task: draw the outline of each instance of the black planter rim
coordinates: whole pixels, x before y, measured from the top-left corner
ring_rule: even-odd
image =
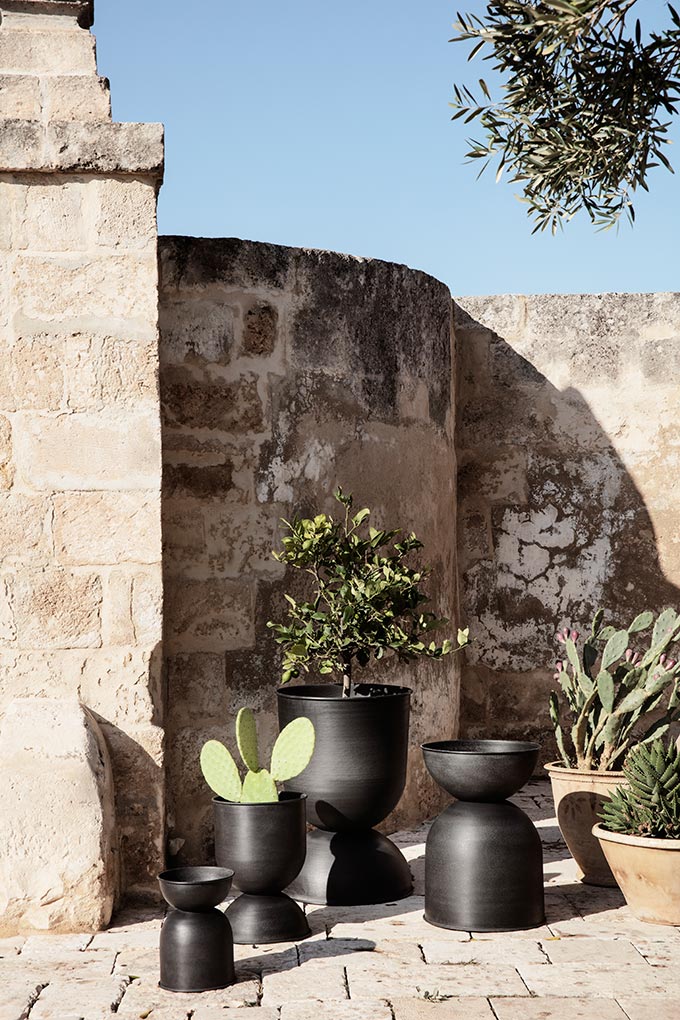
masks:
[[[502,740],[481,740],[453,740],[429,741],[421,744],[421,750],[429,752],[453,755],[498,755],[507,756],[515,754],[525,754],[540,751],[539,743],[528,741]]]
[[[303,801],[307,799],[307,794],[302,792],[286,791],[281,791],[278,801],[250,802],[236,802],[227,800],[217,795],[213,796],[212,800],[214,805],[220,805],[224,804],[236,809],[240,808],[244,809],[261,808],[265,807],[274,808],[282,804],[298,801]]]
[[[286,685],[278,687],[276,691],[278,697],[296,699],[307,698],[323,702],[334,702],[339,701],[353,704],[367,702],[374,702],[384,697],[404,696],[409,697],[412,693],[412,689],[404,686],[378,683],[359,683],[353,684],[353,692],[370,689],[376,692],[368,696],[342,698],[342,684],[336,684],[298,684],[291,686]]]
[[[198,994],[209,991],[226,989],[235,983],[235,978],[234,981],[229,982],[226,984],[221,984],[214,986],[209,986],[202,988],[179,988],[175,986],[165,985],[158,981],[158,987],[164,990],[186,994],[187,993],[194,993]]]
[[[203,866],[187,866],[169,869],[164,871],[158,875],[158,880],[163,883],[179,887],[195,886],[208,886],[215,883],[222,882],[228,879],[233,879],[235,873],[232,869],[215,866],[205,865]],[[193,873],[194,877],[190,877]]]

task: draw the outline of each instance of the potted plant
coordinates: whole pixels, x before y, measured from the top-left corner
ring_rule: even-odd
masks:
[[[550,696],[550,710],[561,761],[546,764],[551,780],[559,826],[569,849],[582,872],[584,882],[597,885],[616,885],[615,879],[592,831],[607,796],[625,780],[621,768],[626,754],[635,743],[650,741],[662,735],[674,720],[680,718],[680,665],[666,653],[670,645],[680,637],[680,616],[671,608],[664,610],[655,621],[653,612],[641,612],[626,629],[603,625],[604,611],[596,613],[588,637],[578,649],[579,634],[568,626],[557,634],[566,654],[557,663],[555,678],[560,682],[561,696],[554,692]],[[641,635],[652,628],[648,647],[641,645]]]
[[[269,770],[260,765],[255,717],[249,708],[241,708],[236,719],[236,740],[246,771],[243,781],[233,756],[221,742],[210,739],[202,748],[200,762],[204,778],[216,795],[213,799],[215,827],[215,856],[217,865],[234,871],[234,886],[243,893],[227,908],[226,915],[232,927],[235,942],[241,944],[259,944],[302,939],[311,933],[301,907],[281,891],[297,876],[305,858],[305,794],[300,792],[278,792],[276,783],[292,779],[308,765],[315,748],[315,731],[310,719],[298,717],[282,730],[273,747]]]
[[[310,592],[304,602],[287,593],[288,619],[285,623],[268,622],[283,649],[282,686],[278,692],[279,719],[282,726],[303,715],[313,720],[320,747],[310,764],[286,789],[307,793],[307,818],[317,829],[308,836],[306,863],[290,890],[296,897],[312,903],[363,904],[383,902],[410,894],[413,878],[402,854],[389,840],[372,828],[396,806],[403,792],[407,762],[410,688],[382,683],[355,683],[355,669],[392,655],[405,662],[424,655],[439,659],[455,648],[449,639],[437,644],[429,635],[448,622],[423,608],[429,599],[421,587],[428,571],[407,565],[408,556],[423,546],[413,533],[398,540],[399,531],[377,529],[369,525],[370,509],[364,508],[352,515],[353,498],[339,490],[334,494],[344,511],[339,522],[325,514],[284,523],[288,532],[276,559],[310,576]],[[285,686],[290,680],[311,671],[338,677],[339,683]],[[468,643],[467,631],[458,631],[458,648]]]
[[[680,747],[672,742],[665,746],[661,740],[633,748],[622,769],[628,786],[615,789],[602,810],[602,823],[595,826],[593,830],[632,912],[641,920],[657,924],[680,925]]]

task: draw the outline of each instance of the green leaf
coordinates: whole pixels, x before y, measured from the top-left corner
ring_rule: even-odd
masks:
[[[666,640],[667,636],[675,629],[678,619],[675,609],[668,608],[660,614],[655,623],[653,631],[651,645],[655,646]]]
[[[605,670],[615,662],[622,658],[628,646],[629,636],[627,630],[619,630],[610,637],[605,646],[602,654],[601,667]]]
[[[254,715],[251,709],[244,707],[238,711],[235,725],[238,748],[246,768],[253,772],[257,772],[260,768],[258,750],[256,723]]]
[[[629,633],[635,633],[647,629],[652,623],[654,619],[654,613],[647,611],[638,615],[629,626]]]
[[[220,742],[216,740],[209,740],[203,746],[200,756],[200,766],[205,779],[214,793],[226,800],[237,802],[241,799],[241,782],[237,766],[229,750]]]
[[[371,512],[369,508],[362,508],[352,519],[353,527],[359,527],[368,517]]]
[[[608,713],[612,713],[614,705],[615,689],[614,681],[610,673],[606,670],[601,670],[597,677],[597,684],[598,694],[604,710]]]
[[[277,738],[272,751],[270,769],[271,777],[280,782],[284,782],[300,774],[308,765],[313,753],[315,745],[315,730],[311,720],[305,717],[298,717],[286,725]]]
[[[275,782],[269,772],[265,769],[261,769],[256,772],[248,772],[245,777],[241,797],[241,803],[266,803],[279,801],[278,794]]]

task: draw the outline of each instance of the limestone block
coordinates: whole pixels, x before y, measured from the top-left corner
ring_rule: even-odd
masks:
[[[161,641],[163,622],[162,614],[163,606],[163,593],[161,567],[160,562],[157,567],[135,573],[132,582],[132,618],[135,643],[144,646],[153,646]]]
[[[42,81],[45,106],[43,115],[47,121],[56,122],[79,121],[77,122],[110,121],[111,113],[110,95],[107,81],[103,78],[96,78],[89,74],[44,77]]]
[[[108,924],[118,892],[118,868],[113,784],[110,761],[102,735],[91,713],[75,700],[26,698],[11,702],[0,726],[0,773],[3,796],[0,805],[0,934],[46,930],[58,932],[96,930]]]
[[[48,125],[45,134],[44,165],[55,170],[76,171],[97,171],[101,173],[122,173],[147,174],[157,181],[162,180],[164,155],[163,144],[163,124],[108,123],[91,123],[65,123]]]
[[[108,407],[133,407],[143,404],[156,408],[158,400],[158,351],[155,336],[145,343],[137,339],[126,340],[112,336],[99,336],[77,333],[65,339],[66,401],[72,410],[101,410]]]
[[[82,209],[85,185],[77,181],[70,181],[61,176],[55,175],[50,177],[42,175],[31,180],[26,186],[14,185],[12,245],[14,249],[30,249],[35,252],[65,252],[81,250],[86,247],[87,241]]]
[[[48,335],[29,337],[20,336],[10,350],[10,368],[9,379],[15,407],[20,410],[58,410],[62,403],[64,390],[63,355],[59,344],[52,344]]]
[[[24,254],[17,257],[13,282],[13,294],[16,307],[26,318],[47,322],[84,317],[86,321],[99,320],[134,320],[144,324],[155,323],[157,315],[156,274],[156,256],[144,255],[104,256],[97,257],[80,255],[45,256]]]
[[[22,570],[7,576],[10,604],[13,610],[18,646],[25,649],[91,648],[100,646],[101,579],[98,575],[73,573],[57,568]]]
[[[19,74],[96,74],[95,39],[89,33],[78,29],[60,31],[57,45],[53,31],[48,28],[34,29],[27,27],[12,27],[9,21],[0,32],[0,72]]]
[[[130,412],[127,416],[118,417],[99,415],[76,414],[53,417],[23,414],[17,429],[15,456],[22,479],[33,487],[54,490],[100,490],[153,489],[160,484],[160,429],[156,416]]]
[[[247,356],[267,356],[272,354],[276,346],[278,326],[278,312],[276,307],[265,301],[257,301],[247,311],[244,316],[241,346],[241,353]]]
[[[16,562],[20,564],[46,560],[49,552],[49,530],[48,519],[50,511],[49,501],[45,497],[25,495],[18,493],[0,493],[0,548],[3,562],[6,566]]]
[[[156,206],[155,185],[151,182],[137,179],[121,180],[105,179],[92,180],[89,186],[90,200],[94,207],[94,240],[97,245],[109,248],[123,248],[129,250],[144,250],[155,254],[157,245]]]
[[[161,374],[161,394],[167,427],[194,427],[241,433],[262,431],[264,427],[262,402],[258,392],[257,377],[249,372],[234,380],[226,380],[218,376],[198,378],[188,371],[166,368]]]
[[[0,169],[5,170],[18,171],[39,168],[45,163],[44,146],[44,132],[41,125],[38,121],[30,121],[22,119],[11,118],[0,121]]]
[[[0,490],[7,489],[11,486],[14,475],[14,470],[12,462],[12,428],[10,420],[0,414]]]
[[[105,579],[102,612],[102,639],[104,646],[135,645],[135,635],[132,617],[132,577],[129,572],[122,570],[111,570]]]
[[[181,364],[187,360],[201,359],[207,362],[225,364],[229,361],[234,342],[234,310],[229,306],[215,300],[189,295],[185,300],[173,302],[169,296],[162,301],[159,311],[159,323],[162,340],[161,347],[161,356],[164,364]]]
[[[226,649],[251,646],[254,640],[254,601],[252,588],[246,583],[216,578],[185,579],[180,582],[172,579],[167,580],[168,590],[165,609],[166,639],[169,651],[222,651]]]
[[[63,565],[114,564],[125,562],[154,563],[160,560],[161,540],[159,496],[157,492],[136,491],[132,492],[72,492],[57,494],[54,498],[54,530],[56,559]]]
[[[41,111],[40,82],[38,78],[34,76],[14,74],[1,74],[0,79],[0,119],[12,119],[39,120]]]
[[[10,277],[11,267],[10,256],[6,253],[0,254],[0,327],[6,327],[9,319],[10,283]]]

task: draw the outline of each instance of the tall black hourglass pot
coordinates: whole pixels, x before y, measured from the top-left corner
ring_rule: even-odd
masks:
[[[341,685],[305,685],[284,687],[277,690],[280,728],[302,715],[310,718],[316,731],[315,751],[310,763],[301,774],[285,784],[287,790],[304,791],[307,795],[307,820],[316,828],[307,835],[307,855],[302,869],[287,891],[297,899],[312,903],[342,905],[374,904],[402,898],[412,892],[412,877],[407,862],[395,844],[371,827],[384,819],[398,803],[405,785],[408,742],[410,689],[391,685],[357,684],[351,698],[343,698]]]
[[[519,790],[531,776],[538,757],[539,744],[516,741],[457,741],[426,742],[422,747],[426,767],[437,783],[458,800],[443,811],[433,824],[428,834],[425,861],[425,919],[436,926],[457,930],[490,931],[520,930],[540,926],[545,920],[542,849],[538,832],[526,814],[505,799]]]

